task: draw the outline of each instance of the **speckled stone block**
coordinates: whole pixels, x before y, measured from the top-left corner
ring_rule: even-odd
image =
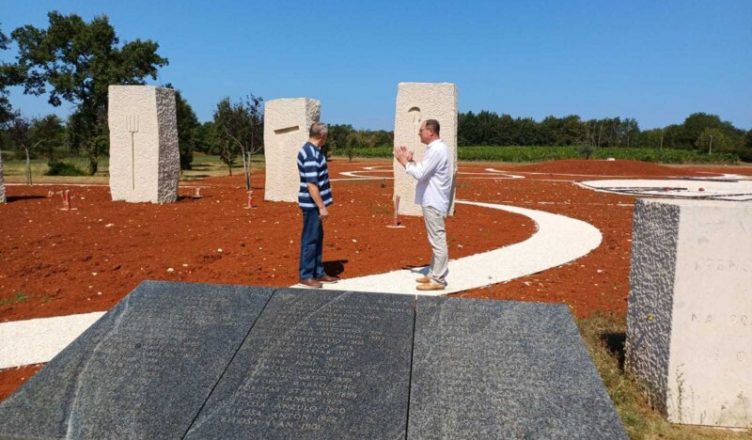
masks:
[[[420,297],[401,295],[161,282],[145,282],[92,326],[16,392],[0,404],[0,439],[223,439],[487,439],[627,439],[621,425],[565,305]]]
[[[628,439],[602,382],[582,342],[577,328],[566,306],[508,301],[489,301],[434,297],[420,297],[417,302],[408,438],[412,440],[441,439]]]
[[[272,293],[272,289],[242,286],[157,282],[144,282],[51,361],[15,393],[0,404],[0,439],[180,439],[188,429],[255,322]]]
[[[653,401],[666,415],[669,421],[677,423],[748,429],[752,424],[752,313],[752,204],[741,202],[682,200],[638,200],[635,208],[626,349],[626,367],[646,384]]]
[[[4,178],[3,164],[2,160],[2,156],[0,153],[0,203],[5,203],[6,201],[5,187]]]
[[[314,99],[306,98],[284,98],[267,101],[264,110],[264,132],[265,176],[265,190],[264,199],[271,201],[297,202],[300,185],[300,179],[297,167],[297,155],[300,149],[309,138],[309,130],[312,124],[319,121],[320,115],[320,102]]]
[[[394,146],[406,146],[409,150],[414,151],[414,161],[421,161],[425,153],[426,146],[420,142],[418,131],[422,121],[429,119],[435,119],[439,121],[440,127],[440,137],[448,146],[450,155],[453,159],[455,174],[457,167],[457,102],[458,98],[456,85],[451,83],[399,83],[397,95],[395,115]],[[394,198],[399,197],[399,215],[422,216],[422,208],[415,203],[415,192],[416,182],[414,178],[406,174],[405,170],[395,159],[393,164],[394,176]],[[454,213],[454,189],[452,190],[449,216]]]
[[[109,167],[111,196],[114,201],[165,203],[171,203],[177,200],[180,164],[174,90],[149,86],[117,86],[113,85],[109,87],[109,100],[108,115],[110,138],[110,158]]]
[[[407,423],[410,369],[414,315],[414,298],[410,296],[345,292],[303,292],[290,289],[277,291],[187,435],[185,440],[254,438],[263,439],[404,439]]]

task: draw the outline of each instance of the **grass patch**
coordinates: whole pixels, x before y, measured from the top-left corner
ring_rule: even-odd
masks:
[[[0,306],[19,304],[24,302],[28,300],[28,296],[22,291],[18,291],[10,297],[6,298],[0,298]]]
[[[109,158],[104,156],[99,159],[97,173],[93,176],[88,175],[89,160],[85,157],[67,157],[56,163],[60,165],[57,169],[49,167],[47,158],[35,158],[30,161],[33,183],[66,183],[109,184]],[[217,156],[195,153],[191,170],[182,170],[180,180],[185,181],[191,181],[209,177],[229,175],[228,167]],[[13,154],[3,152],[3,161],[4,175],[6,182],[15,183],[26,183],[25,172],[26,165],[24,159],[9,159]],[[263,171],[265,167],[264,155],[258,154],[252,157],[252,172]],[[243,171],[242,163],[239,158],[232,168],[233,175],[242,175]]]
[[[48,170],[46,174],[52,176],[83,176],[87,174],[82,170],[74,165],[61,161],[56,161],[48,165]]]
[[[181,181],[190,181],[197,180],[208,177],[223,176],[229,175],[228,166],[220,160],[219,156],[208,155],[201,153],[194,152],[190,170],[182,170],[181,175]],[[256,154],[252,157],[251,164],[251,173],[264,170],[265,166],[264,156],[261,154]],[[232,172],[233,176],[243,174],[242,160],[238,158],[232,168]]]
[[[701,440],[752,439],[752,429],[745,432],[734,432],[727,430],[694,427],[670,424],[658,411],[654,410],[646,396],[642,394],[642,389],[637,379],[624,372],[623,366],[626,325],[624,316],[597,314],[587,319],[579,320],[578,325],[589,352],[628,433],[631,440]]]

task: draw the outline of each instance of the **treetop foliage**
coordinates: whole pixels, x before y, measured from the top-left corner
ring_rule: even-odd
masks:
[[[90,23],[86,23],[80,16],[73,14],[66,16],[56,11],[48,12],[49,26],[44,30],[28,24],[13,31],[12,36],[19,48],[17,64],[23,74],[25,93],[40,95],[49,92],[49,103],[54,106],[60,106],[63,100],[78,104],[101,105],[105,102],[108,86],[112,84],[144,84],[144,78],[149,76],[156,80],[158,68],[168,64],[168,60],[157,54],[158,44],[152,41],[135,40],[119,47],[119,39],[106,16],[95,17]]]

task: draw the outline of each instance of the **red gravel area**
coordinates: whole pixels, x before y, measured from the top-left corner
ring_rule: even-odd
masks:
[[[194,189],[185,187],[178,203],[165,205],[112,203],[107,186],[7,186],[8,204],[0,206],[0,322],[109,309],[143,280],[150,279],[218,283],[285,286],[295,283],[301,218],[295,204],[263,202],[263,174],[253,176],[254,209],[244,209],[247,199],[240,176],[207,179],[184,186],[201,186],[202,199],[193,199]],[[577,187],[572,181],[591,179],[564,174],[659,177],[702,174],[704,167],[670,167],[632,161],[565,161],[526,165],[499,163],[461,163],[460,172],[481,173],[487,168],[525,173],[526,179],[511,180],[492,175],[458,176],[457,199],[509,204],[562,214],[589,222],[602,231],[603,244],[588,255],[563,266],[501,284],[465,292],[457,296],[566,303],[577,316],[584,317],[596,312],[625,313],[627,301],[633,197],[596,192]],[[324,257],[328,270],[346,278],[428,263],[431,255],[420,218],[402,218],[407,229],[387,229],[392,213],[392,185],[390,180],[333,181],[335,201],[326,230]],[[524,216],[460,204],[447,225],[451,259],[458,258],[524,240],[534,232],[534,223]],[[391,176],[390,161],[330,161],[332,178],[341,178],[336,173],[376,166],[386,171],[362,174],[366,176]],[[35,371],[35,367],[0,371],[0,400],[6,396]],[[49,190],[71,189],[75,211],[61,211],[60,196],[47,197]],[[746,167],[712,167],[716,172],[750,174]]]

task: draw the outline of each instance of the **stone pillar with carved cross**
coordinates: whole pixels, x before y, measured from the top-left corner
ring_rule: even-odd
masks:
[[[0,152],[0,203],[6,203],[5,186],[4,181],[3,164],[2,159],[2,155]]]
[[[175,98],[173,89],[149,86],[133,85],[124,86],[110,85],[109,90],[108,117],[110,137],[110,158],[109,167],[111,196],[114,201],[121,200],[128,202],[172,203],[177,200],[180,165]]]
[[[297,202],[300,183],[297,165],[297,155],[300,149],[309,138],[309,130],[312,124],[319,121],[320,115],[320,101],[309,98],[285,98],[266,101],[264,112],[264,144],[266,175],[264,200],[274,201]]]
[[[455,177],[457,166],[457,89],[455,84],[449,83],[399,83],[396,104],[395,119],[394,142],[395,147],[405,145],[409,150],[414,151],[414,161],[422,161],[426,149],[426,145],[421,144],[418,132],[421,123],[428,119],[437,119],[440,125],[440,138],[449,146],[449,153],[453,160]],[[416,182],[414,178],[406,174],[404,168],[394,159],[394,199],[400,198],[398,215],[422,216],[422,208],[414,202]],[[453,215],[454,209],[454,178],[450,204],[449,215]]]

